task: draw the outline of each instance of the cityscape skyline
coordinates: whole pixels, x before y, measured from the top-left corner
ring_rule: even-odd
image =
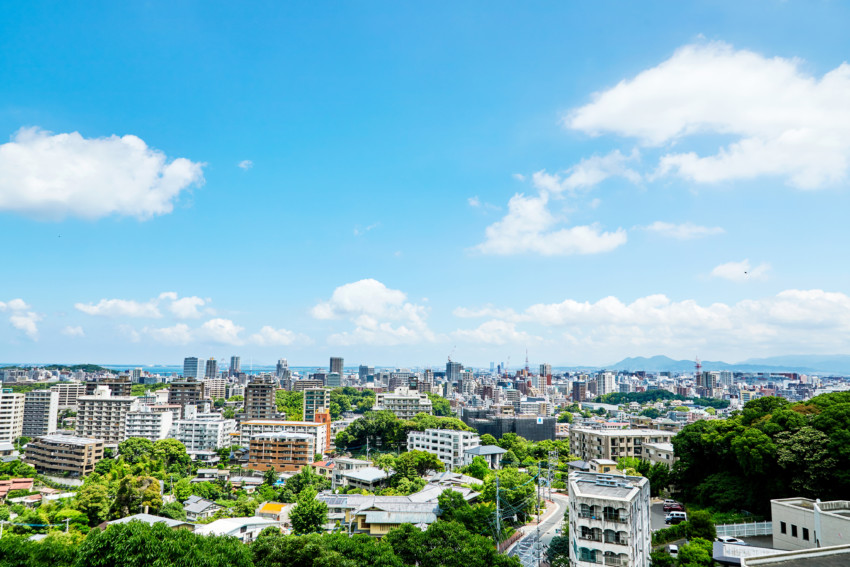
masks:
[[[17,359],[35,363],[181,361],[187,351],[226,360],[237,347],[243,360],[324,360],[327,353],[392,366],[429,365],[453,353],[473,364],[522,359],[527,348],[539,363],[601,365],[636,355],[737,360],[786,354],[842,354],[850,336],[850,277],[834,249],[849,240],[847,180],[850,128],[844,110],[850,97],[849,39],[844,29],[850,9],[843,5],[764,1],[737,5],[613,5],[495,8],[483,19],[480,6],[371,6],[305,7],[296,17],[281,5],[254,10],[197,3],[34,9],[32,4],[2,7],[0,65],[7,79],[0,100],[0,171],[0,230],[7,262],[25,273],[6,280],[0,302],[0,337]],[[817,34],[787,33],[797,27],[819,30]],[[27,41],[34,28],[44,42]]]

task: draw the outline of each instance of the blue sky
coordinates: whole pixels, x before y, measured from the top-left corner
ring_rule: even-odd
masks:
[[[773,354],[843,352],[850,332],[850,281],[846,261],[850,125],[849,8],[839,2],[747,2],[534,4],[498,3],[92,3],[5,3],[0,13],[0,243],[8,269],[0,292],[0,336],[9,362],[174,363],[189,355],[225,357],[235,353],[265,363],[286,356],[294,365],[324,364],[329,355],[343,355],[348,364],[440,365],[448,354],[472,366],[524,358],[527,347],[532,364],[606,364],[627,356],[662,354],[734,361]]]

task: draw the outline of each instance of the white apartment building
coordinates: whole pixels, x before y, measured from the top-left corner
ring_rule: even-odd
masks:
[[[650,487],[647,478],[582,472],[572,472],[569,477],[570,565],[577,567],[588,567],[600,564],[615,567],[649,567],[651,549],[650,498]]]
[[[285,432],[290,433],[306,433],[315,437],[314,445],[316,453],[325,454],[329,451],[328,442],[328,425],[323,423],[300,421],[270,420],[251,420],[243,422],[240,426],[239,432],[232,435],[233,443],[244,447],[248,447],[253,436],[263,433]]]
[[[519,414],[525,415],[529,415],[550,416],[550,404],[545,401],[523,401],[519,403]]]
[[[372,461],[343,457],[333,459],[332,482],[332,490],[346,485],[346,479],[344,475],[348,473],[370,467],[372,467]]]
[[[84,396],[86,393],[86,385],[80,382],[69,382],[65,383],[61,383],[51,386],[50,390],[58,393],[58,407],[60,411],[66,409],[77,410],[78,396]]]
[[[446,466],[449,471],[464,465],[464,452],[480,445],[478,433],[467,431],[433,429],[427,429],[422,432],[414,431],[408,432],[407,443],[407,449],[424,451],[436,455]]]
[[[616,460],[623,457],[647,458],[643,448],[645,444],[671,443],[674,433],[669,431],[646,429],[614,429],[606,430],[575,427],[570,429],[570,450],[582,460],[587,461],[594,459],[607,459]]]
[[[432,403],[426,394],[406,388],[400,388],[391,393],[384,392],[376,394],[375,411],[387,410],[391,411],[398,417],[402,419],[409,419],[420,413],[432,414]]]
[[[132,396],[112,396],[111,391],[107,386],[98,386],[92,396],[78,396],[78,412],[76,420],[76,436],[94,438],[103,440],[105,446],[116,446],[125,440],[127,414],[138,409],[138,399]]]
[[[601,396],[619,391],[616,385],[616,375],[612,372],[602,372],[597,375],[597,395]]]
[[[126,424],[126,438],[133,438],[135,437],[144,438],[155,441],[167,438],[169,434],[175,418],[175,414],[170,411],[154,411],[148,406],[141,406],[138,410],[128,413]]]
[[[653,464],[665,464],[672,468],[673,465],[677,460],[674,453],[674,448],[672,443],[645,443],[643,446],[643,458]]]
[[[188,451],[202,451],[206,450],[213,451],[223,447],[229,446],[232,440],[232,435],[236,430],[236,421],[232,419],[223,419],[219,413],[200,413],[189,419],[182,419],[174,421],[168,436],[182,442]]]
[[[850,501],[822,501],[805,498],[788,498],[784,499],[771,500],[771,509],[773,545],[776,549],[787,550],[794,550],[841,545],[847,545],[850,540]]]
[[[13,393],[11,389],[7,388],[0,390],[0,443],[12,443],[22,435],[23,427],[25,399],[25,394]]]
[[[33,390],[25,394],[23,429],[23,435],[29,437],[35,437],[50,434],[57,430],[57,426],[59,402],[59,393],[49,390]]]

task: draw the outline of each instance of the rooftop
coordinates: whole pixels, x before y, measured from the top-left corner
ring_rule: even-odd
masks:
[[[89,438],[85,437],[79,437],[70,435],[56,434],[52,434],[50,435],[45,435],[37,437],[37,441],[42,441],[50,443],[57,443],[86,446],[95,443],[103,443],[104,441],[100,439]]]
[[[252,526],[265,526],[280,525],[276,521],[255,516],[253,517],[230,518],[220,519],[205,525],[197,525],[196,532],[202,535],[226,535],[243,527]]]
[[[108,522],[109,525],[116,524],[121,524],[128,523],[132,521],[138,521],[143,522],[149,525],[152,525],[156,523],[163,523],[170,527],[176,527],[182,525],[190,525],[186,522],[176,520],[169,518],[157,516],[149,514],[140,513],[113,521]]]
[[[464,452],[469,454],[478,456],[489,455],[498,455],[503,454],[508,451],[502,448],[495,445],[484,445],[465,450]]]

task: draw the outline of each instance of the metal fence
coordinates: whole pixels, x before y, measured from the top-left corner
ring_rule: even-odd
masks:
[[[746,523],[737,524],[716,525],[717,536],[742,537],[750,537],[757,536],[772,535],[772,521],[766,521],[762,522]]]

